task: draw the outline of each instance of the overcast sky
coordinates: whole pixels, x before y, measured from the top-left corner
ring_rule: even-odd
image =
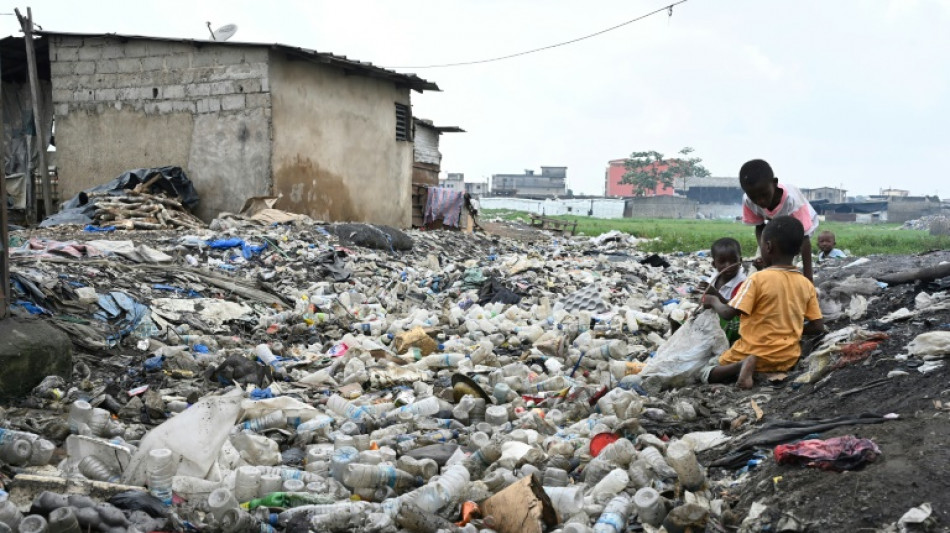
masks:
[[[691,0],[674,8],[672,19],[662,14],[580,43],[496,63],[452,68],[407,69],[439,84],[444,92],[413,94],[414,114],[442,125],[459,125],[469,132],[442,136],[443,171],[464,172],[468,181],[545,165],[567,165],[569,186],[576,192],[602,194],[607,161],[650,149],[670,154],[692,145],[714,176],[735,176],[742,163],[754,157],[769,160],[780,179],[802,187],[843,186],[853,194],[871,194],[890,186],[922,194],[950,195],[945,161],[950,145],[950,30],[950,0]],[[386,67],[416,66],[487,58],[551,44],[597,31],[669,4],[671,0],[492,0],[186,1],[141,2],[33,0],[34,20],[48,30],[127,33],[206,39],[205,21],[217,27],[233,21],[240,27],[234,40],[291,44],[344,55]],[[17,34],[16,17],[2,16],[2,34]]]

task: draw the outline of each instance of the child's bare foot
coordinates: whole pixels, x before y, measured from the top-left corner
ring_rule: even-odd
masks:
[[[736,386],[741,389],[751,389],[754,384],[754,376],[757,360],[756,356],[750,356],[743,360]]]

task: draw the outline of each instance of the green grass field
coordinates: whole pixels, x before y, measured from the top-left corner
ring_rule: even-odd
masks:
[[[744,255],[753,255],[755,249],[754,228],[738,222],[715,220],[627,219],[598,219],[575,216],[559,216],[554,218],[578,221],[577,230],[579,235],[595,236],[615,229],[642,238],[660,239],[640,246],[645,251],[666,253],[680,251],[688,252],[708,249],[712,242],[721,237],[734,237],[741,243]],[[872,225],[834,222],[822,222],[820,228],[835,231],[838,248],[849,251],[853,255],[861,256],[875,254],[911,254],[940,249],[950,249],[950,236],[932,236],[924,231],[898,229],[900,224],[876,224]],[[481,215],[486,218],[498,217],[507,220],[528,219],[528,213],[506,210],[485,210]],[[817,250],[817,243],[813,241],[813,249]]]

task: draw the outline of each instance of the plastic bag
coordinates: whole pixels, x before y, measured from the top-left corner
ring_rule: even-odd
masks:
[[[930,359],[941,358],[950,355],[950,332],[944,331],[931,331],[919,335],[907,345],[908,352],[913,355]]]
[[[710,358],[726,351],[729,347],[728,341],[720,325],[719,318],[715,312],[708,310],[689,320],[660,347],[654,357],[648,361],[640,376],[645,378],[649,376],[658,377],[667,387],[676,387],[686,385],[693,376],[700,371]]]

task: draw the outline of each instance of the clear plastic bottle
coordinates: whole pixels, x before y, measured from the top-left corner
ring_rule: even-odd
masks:
[[[657,449],[652,447],[646,447],[640,451],[639,456],[648,464],[655,474],[664,479],[672,479],[677,477],[677,473],[666,461]]]
[[[287,427],[287,418],[282,410],[277,410],[263,416],[245,421],[236,425],[233,431],[238,432],[245,430],[251,431],[259,433],[271,429],[277,429]]]
[[[241,509],[228,509],[223,515],[221,519],[222,530],[226,533],[270,533],[275,531],[271,525],[264,523],[252,515]]]
[[[638,513],[638,518],[641,523],[648,524],[658,528],[666,516],[667,510],[663,501],[659,493],[654,489],[650,487],[643,487],[636,492],[633,501]]]
[[[332,411],[338,415],[354,421],[361,421],[370,418],[370,414],[366,407],[357,405],[335,394],[327,400],[327,407]]]
[[[217,488],[209,494],[207,502],[211,513],[219,522],[223,517],[224,513],[230,509],[237,509],[239,505],[231,490],[224,488]]]
[[[629,475],[622,469],[618,468],[611,471],[596,484],[591,490],[590,494],[595,501],[602,502],[612,498],[625,489],[629,483]]]
[[[13,530],[15,530],[23,517],[15,504],[9,500],[9,495],[7,492],[0,490],[0,523],[6,524],[8,526]]]
[[[25,517],[20,523],[17,531],[20,533],[47,533],[49,530],[47,521],[43,516],[34,514]]]
[[[331,458],[331,472],[333,479],[342,483],[346,466],[353,462],[358,455],[359,451],[354,447],[349,446],[345,446],[335,450]]]
[[[113,483],[117,483],[120,477],[119,473],[108,466],[95,456],[90,455],[85,457],[79,462],[78,467],[80,473],[88,479]]]
[[[561,517],[566,518],[571,516],[581,511],[584,504],[583,486],[562,486],[556,487],[544,485],[544,490],[548,495],[555,509]]]
[[[58,533],[82,533],[73,507],[61,507],[50,512],[48,522],[49,526],[49,530]]]
[[[99,408],[93,408],[88,423],[89,428],[93,436],[103,436],[107,425],[111,419],[111,415],[107,410]]]
[[[568,483],[569,479],[568,473],[564,469],[553,467],[549,467],[545,469],[543,479],[543,485],[545,488],[566,487]]]
[[[331,427],[334,421],[332,417],[325,415],[319,415],[309,420],[301,423],[297,426],[296,430],[298,434],[316,432],[325,430]]]
[[[705,475],[692,450],[685,442],[677,440],[668,445],[666,457],[669,464],[677,473],[679,482],[686,490],[695,491],[701,488],[705,482]]]
[[[382,465],[370,465],[351,463],[345,467],[343,474],[343,482],[345,486],[353,488],[373,488],[388,487],[398,490],[403,490],[420,484],[421,479],[394,467]]]
[[[15,431],[4,429],[0,429],[0,461],[8,464],[12,466],[21,466],[26,465],[29,461],[33,451],[32,442],[24,438]]]
[[[623,438],[609,444],[603,448],[597,458],[627,468],[636,457],[637,453],[634,444],[627,439]]]
[[[173,497],[172,488],[172,480],[177,471],[176,465],[174,464],[171,450],[162,448],[158,448],[150,451],[147,461],[146,474],[148,486],[151,494],[160,500],[167,506],[171,506]]]
[[[429,458],[421,459],[417,459],[403,454],[398,460],[396,464],[397,468],[406,472],[414,476],[419,476],[424,480],[428,480],[437,474],[439,469],[438,464],[434,460]]]
[[[416,496],[411,501],[426,513],[434,513],[449,502],[458,497],[464,487],[468,484],[470,477],[468,470],[462,465],[452,465],[437,480],[431,481],[424,487],[415,492]]]
[[[71,433],[75,434],[79,434],[83,426],[88,427],[93,408],[88,402],[81,400],[77,400],[71,404],[68,419],[69,428]]]
[[[282,363],[278,360],[276,356],[266,344],[260,344],[255,347],[255,354],[258,359],[266,365],[273,367],[278,372],[283,370]]]
[[[490,443],[468,456],[463,463],[472,478],[480,479],[485,470],[501,458],[502,452],[500,443]]]
[[[234,496],[239,503],[247,502],[257,497],[260,490],[260,485],[261,471],[257,468],[253,466],[242,466],[237,469],[235,476]]]
[[[320,480],[319,476],[304,470],[281,466],[257,466],[256,469],[263,475],[271,474],[280,476],[284,480],[288,480],[292,479],[304,481],[306,483],[308,483]]]
[[[272,474],[262,474],[260,480],[260,485],[259,496],[264,497],[272,493],[282,491],[284,480],[279,474]]]
[[[441,410],[441,404],[436,396],[431,396],[416,401],[411,404],[393,410],[387,413],[387,419],[396,420],[400,413],[406,412],[410,413],[416,418],[432,416]]]
[[[282,491],[285,492],[304,492],[306,488],[306,484],[302,480],[296,479],[283,480]]]
[[[594,527],[594,533],[621,533],[626,531],[627,521],[631,504],[629,496],[625,494],[620,494],[612,499],[607,505]]]
[[[557,376],[535,383],[525,383],[524,390],[535,391],[556,391],[565,389],[571,387],[573,384],[572,380],[562,375],[561,376]]]

